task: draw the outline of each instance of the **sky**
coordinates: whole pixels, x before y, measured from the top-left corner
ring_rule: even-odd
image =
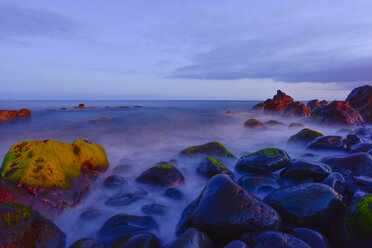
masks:
[[[372,83],[372,0],[326,0],[262,0],[258,1],[236,0],[89,0],[0,0],[0,99],[121,99],[260,100],[272,97],[278,88],[299,100],[320,99],[345,99],[350,90],[358,86]]]

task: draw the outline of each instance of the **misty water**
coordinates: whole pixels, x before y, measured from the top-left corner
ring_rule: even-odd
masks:
[[[52,139],[70,143],[79,138],[101,145],[105,148],[110,165],[108,170],[92,183],[89,194],[76,206],[67,210],[53,221],[67,234],[67,245],[71,244],[79,239],[90,237],[95,238],[98,230],[107,219],[119,213],[146,215],[141,209],[144,204],[157,203],[170,207],[165,216],[153,215],[159,226],[155,233],[164,244],[175,238],[175,227],[184,208],[199,195],[207,180],[195,171],[202,158],[179,158],[178,153],[187,146],[203,144],[212,141],[218,141],[225,145],[237,158],[246,153],[255,151],[262,148],[275,147],[285,149],[292,158],[303,158],[318,160],[323,156],[338,153],[310,152],[300,147],[286,147],[286,140],[302,128],[288,128],[291,122],[301,121],[301,118],[285,118],[254,113],[250,109],[257,102],[253,101],[84,101],[86,107],[95,105],[96,109],[77,110],[60,110],[61,107],[71,108],[81,103],[76,101],[0,101],[0,109],[18,109],[25,107],[32,111],[32,119],[0,124],[0,156],[1,162],[11,145],[24,140],[41,140]],[[186,199],[182,201],[175,201],[164,196],[164,191],[168,188],[137,184],[134,180],[141,172],[161,161],[177,159],[177,167],[184,175],[186,182],[176,187],[185,194]],[[128,182],[124,187],[140,187],[148,192],[147,196],[143,199],[123,207],[112,207],[105,204],[106,200],[120,189],[111,190],[104,187],[102,183],[105,178],[113,173],[124,177]],[[243,122],[250,118],[256,118],[262,121],[275,120],[283,122],[285,126],[261,130],[243,128]],[[303,123],[308,127],[329,135],[336,134],[345,136],[346,134],[339,131],[340,128],[320,126],[308,123]],[[234,170],[235,160],[225,160],[225,164],[233,172],[236,180],[242,176]],[[85,220],[79,216],[89,210],[100,210],[91,212],[100,214]],[[113,171],[117,165],[129,165],[128,169],[121,171]],[[136,104],[143,105],[143,108],[133,108]],[[227,109],[237,113],[226,114]],[[119,106],[129,106],[129,108],[115,108]],[[264,197],[263,193],[258,197]]]

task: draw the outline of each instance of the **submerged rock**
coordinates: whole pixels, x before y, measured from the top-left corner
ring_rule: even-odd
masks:
[[[0,247],[31,247],[60,248],[64,248],[66,244],[66,236],[53,222],[45,218],[37,212],[28,207],[21,205],[8,203],[10,204],[0,204]]]
[[[346,101],[334,101],[329,104],[320,106],[316,108],[312,111],[310,116],[312,120],[317,120],[323,124],[334,125],[340,125],[344,124],[351,125],[360,125],[363,123],[363,119],[355,109],[351,107],[350,103]]]
[[[353,145],[350,147],[350,151],[351,153],[368,152],[371,148],[372,150],[372,143],[360,143],[358,144]]]
[[[312,130],[308,128],[305,128],[295,134],[288,139],[287,143],[290,144],[306,144],[315,139],[319,137],[325,136],[322,133]]]
[[[248,119],[248,120],[244,122],[244,127],[247,128],[264,128],[264,124],[260,121],[255,119]]]
[[[358,135],[363,141],[367,143],[371,143],[372,141],[372,129],[370,128],[362,127],[364,128],[359,128],[354,130],[349,133],[351,134]]]
[[[77,241],[68,248],[105,248],[106,246],[102,243],[98,241],[93,239],[88,238],[86,239],[82,239]]]
[[[328,231],[332,223],[342,216],[345,207],[342,201],[332,188],[324,184],[318,183],[305,183],[282,188],[275,191],[265,198],[266,203],[278,211],[284,222],[289,225],[306,227],[321,231]]]
[[[171,209],[168,207],[164,205],[155,203],[151,203],[153,204],[148,204],[141,207],[141,209],[145,214],[150,215],[165,215],[169,214],[169,213]]]
[[[76,204],[83,196],[89,187],[89,181],[97,175],[103,173],[108,167],[108,162],[104,148],[101,146],[90,143],[81,139],[79,139],[71,144],[59,142],[53,140],[37,141],[24,141],[13,145],[5,156],[0,172],[2,179],[6,182],[6,186],[10,197],[18,203],[32,204],[32,207],[47,215],[54,211],[58,211]]]
[[[116,207],[125,206],[142,199],[147,196],[147,192],[141,188],[131,187],[127,188],[125,188],[111,197],[106,201],[106,205]]]
[[[231,171],[230,171],[218,160],[210,156],[207,157],[201,161],[202,162],[198,165],[197,170],[199,173],[208,178],[210,178],[217,174],[223,174],[232,175]]]
[[[290,166],[282,171],[281,170],[280,176],[283,178],[299,181],[310,179],[314,180],[316,182],[320,182],[324,180],[332,171],[332,170],[329,165],[325,164],[326,163],[317,162],[306,160],[292,160]]]
[[[183,193],[179,189],[175,188],[168,188],[164,193],[165,196],[174,200],[178,201],[185,200],[185,197]]]
[[[137,182],[152,184],[163,186],[174,186],[179,185],[179,184],[184,182],[184,177],[182,173],[175,166],[167,164],[162,164],[153,167],[145,171],[138,177],[136,179]]]
[[[264,121],[264,125],[270,127],[277,127],[284,126],[286,125],[282,122],[274,120],[270,120],[265,122]]]
[[[195,155],[212,156],[230,157],[235,158],[235,157],[225,146],[218,142],[210,142],[205,144],[196,146],[192,146],[185,149],[179,153],[182,155],[195,156]]]
[[[289,124],[289,128],[303,128],[304,126],[302,123],[298,122],[293,122]]]
[[[108,188],[117,188],[121,186],[126,184],[127,182],[123,177],[116,175],[109,175],[104,181],[104,186]]]
[[[268,206],[259,199],[235,183],[229,176],[220,174],[213,177],[206,186],[198,198],[191,203],[184,211],[177,227],[177,233],[180,234],[188,228],[193,227],[205,233],[209,236],[216,242],[220,244],[237,239],[245,232],[257,231],[274,230],[278,229],[281,223],[281,219],[277,212]]]
[[[176,240],[169,244],[164,247],[167,248],[214,248],[214,245],[208,236],[202,232],[201,232],[194,228],[189,228]]]
[[[286,152],[280,149],[274,148],[267,148],[265,149],[261,149],[254,153],[249,154],[241,157],[236,164],[236,168],[241,171],[252,172],[263,172],[263,173],[275,171],[285,167],[289,167],[290,159]]]
[[[275,190],[276,189],[280,188],[280,186],[277,179],[274,178],[269,176],[255,176],[247,175],[239,179],[238,184],[249,192],[253,193],[254,194],[265,193],[269,193]]]
[[[325,136],[319,137],[309,142],[307,147],[311,149],[336,150],[344,149],[345,147],[345,145],[341,136],[337,136],[333,135],[334,136]]]
[[[358,176],[367,176],[372,177],[372,157],[365,153],[354,153],[356,154],[346,155],[342,155],[326,157],[321,160],[321,162],[325,163],[331,166],[332,169],[334,170],[342,168],[346,169],[351,171],[353,175]]]
[[[0,110],[0,122],[8,121],[17,119],[22,118],[26,118],[31,116],[31,111],[25,108],[23,108],[18,111],[6,110]]]

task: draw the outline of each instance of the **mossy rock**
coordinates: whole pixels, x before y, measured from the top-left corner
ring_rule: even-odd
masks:
[[[248,119],[248,120],[244,122],[244,127],[247,128],[263,128],[264,126],[264,124],[260,121],[256,119]]]
[[[191,146],[183,150],[180,154],[183,155],[193,156],[200,155],[209,156],[213,156],[230,157],[235,158],[235,157],[225,146],[218,142],[210,142],[205,144],[196,146]]]
[[[136,181],[139,182],[149,184],[164,186],[175,186],[180,184],[184,182],[185,180],[183,175],[181,171],[176,168],[175,166],[168,164],[160,164],[146,170],[146,171],[142,172],[140,176],[136,178]]]
[[[324,136],[322,133],[318,132],[308,128],[305,128],[303,129],[292,136],[288,139],[287,143],[290,144],[296,144],[300,143],[301,144],[305,144],[319,137]]]
[[[356,247],[371,247],[372,243],[372,195],[369,195],[362,198],[357,201],[352,205],[347,214],[345,220],[346,227],[350,236],[352,243],[356,245]]]
[[[29,186],[37,186],[47,188],[51,188],[70,189],[69,180],[80,177],[84,174],[103,172],[107,169],[108,165],[107,157],[103,147],[95,144],[92,144],[82,139],[78,139],[71,144],[52,140],[42,141],[26,141],[20,142],[12,146],[6,155],[0,170],[1,176],[5,181],[18,183]]]
[[[208,178],[210,178],[217,174],[223,174],[232,175],[231,171],[224,166],[221,161],[211,156],[209,156],[207,157],[201,161],[197,168],[197,171],[204,176]]]

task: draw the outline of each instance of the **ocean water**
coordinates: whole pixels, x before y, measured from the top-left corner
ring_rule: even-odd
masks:
[[[18,109],[25,107],[32,111],[32,119],[0,124],[0,156],[1,162],[10,147],[15,143],[25,140],[39,140],[52,139],[70,143],[79,138],[104,146],[108,156],[110,167],[105,173],[92,183],[90,192],[78,205],[66,211],[53,221],[66,233],[68,245],[82,238],[95,238],[98,230],[107,219],[119,213],[147,215],[141,211],[141,206],[151,203],[158,203],[170,207],[166,216],[154,216],[160,228],[155,232],[164,245],[175,238],[175,227],[184,208],[199,195],[207,180],[196,173],[196,168],[201,160],[200,158],[182,158],[177,155],[181,150],[189,146],[202,144],[212,141],[219,141],[238,157],[246,153],[255,151],[262,148],[275,147],[285,149],[292,158],[308,158],[308,152],[301,147],[286,147],[287,139],[302,128],[287,128],[291,122],[303,122],[302,118],[283,118],[279,116],[262,115],[249,111],[257,101],[82,101],[88,107],[96,107],[96,109],[71,109],[82,102],[76,101],[0,101],[0,109]],[[186,200],[177,202],[163,196],[166,188],[137,184],[134,180],[143,171],[162,161],[168,161],[176,158],[178,167],[184,175],[186,182],[178,187],[185,195]],[[117,190],[109,190],[102,186],[103,180],[110,175],[115,167],[123,164],[130,165],[132,169],[119,174],[129,181],[125,187],[141,187],[148,192],[147,197],[124,207],[109,207],[105,203]],[[243,122],[251,118],[256,118],[262,121],[275,120],[283,122],[286,126],[259,131],[244,129]],[[339,131],[340,128],[321,126],[304,122],[305,126],[329,134],[347,135]],[[79,217],[86,210],[99,210],[100,216],[89,220],[84,220]],[[319,152],[312,154],[311,159],[318,160],[323,156],[336,153]],[[234,172],[235,161],[225,161],[227,167]],[[234,178],[238,180],[241,175],[235,171]],[[134,108],[133,105],[142,105],[144,108]],[[227,109],[237,113],[226,114]],[[129,108],[116,108],[119,106],[129,106]],[[69,110],[59,110],[66,106]]]

